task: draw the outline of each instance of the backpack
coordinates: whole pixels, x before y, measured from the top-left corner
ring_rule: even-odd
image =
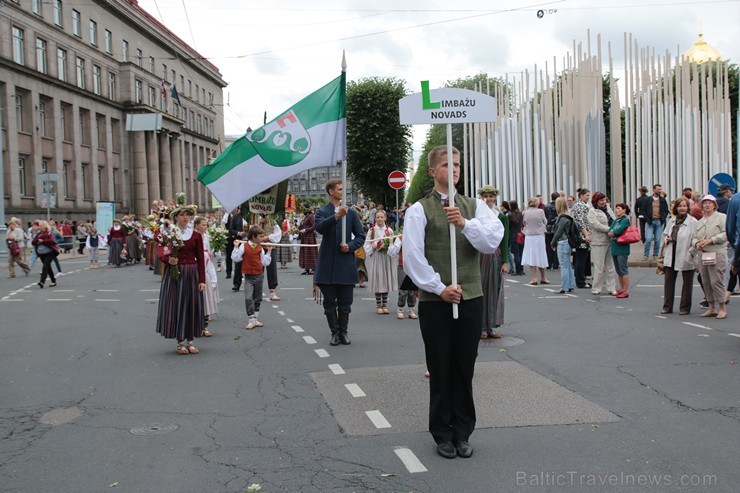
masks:
[[[558,220],[559,222],[561,217],[567,217],[570,225],[566,225],[565,230],[565,234],[567,238],[570,248],[577,248],[580,242],[580,233],[576,224],[572,217],[565,215],[558,216],[557,222]]]

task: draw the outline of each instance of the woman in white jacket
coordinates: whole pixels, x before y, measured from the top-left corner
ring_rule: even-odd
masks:
[[[672,205],[672,217],[668,220],[663,233],[664,267],[664,300],[662,314],[673,313],[676,280],[680,271],[682,278],[682,286],[679,310],[680,315],[688,315],[691,309],[693,280],[696,267],[696,258],[691,251],[691,241],[694,236],[698,221],[688,213],[691,207],[688,199],[680,196]]]
[[[195,230],[199,232],[203,237],[203,243],[205,264],[206,282],[206,288],[204,291],[204,306],[205,318],[203,334],[204,337],[211,337],[212,333],[209,330],[209,323],[211,320],[211,316],[216,314],[218,310],[217,305],[220,301],[216,270],[213,260],[214,254],[211,250],[210,243],[210,237],[207,231],[207,220],[200,216],[195,218],[193,225]]]
[[[592,294],[599,295],[604,286],[610,295],[616,295],[615,276],[614,267],[611,252],[611,239],[608,235],[609,229],[616,216],[608,205],[605,195],[600,192],[595,192],[592,197],[592,203],[593,207],[588,210],[588,227],[590,235],[591,257],[593,264]]]

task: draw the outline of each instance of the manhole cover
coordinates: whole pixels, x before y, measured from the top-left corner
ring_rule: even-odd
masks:
[[[179,425],[173,424],[153,424],[140,427],[135,427],[130,429],[131,434],[140,436],[147,435],[157,435],[164,434],[175,431],[179,428]]]
[[[514,337],[510,337],[504,336],[503,338],[497,339],[490,338],[480,341],[480,346],[485,347],[510,347],[520,345],[524,343],[525,341],[519,338]]]

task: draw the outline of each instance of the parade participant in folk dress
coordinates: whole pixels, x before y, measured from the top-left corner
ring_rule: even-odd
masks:
[[[299,237],[301,245],[316,245],[317,243],[315,228],[316,222],[314,214],[309,205],[304,210],[305,215],[299,227]],[[302,275],[307,275],[312,274],[316,268],[317,260],[317,252],[315,247],[301,247],[299,253],[299,265],[303,270]]]
[[[404,319],[405,317],[403,310],[406,305],[408,308],[407,315],[409,319],[417,319],[418,317],[415,311],[417,300],[416,294],[418,289],[406,274],[403,268],[403,251],[402,236],[397,236],[389,248],[388,253],[390,257],[398,259],[397,276],[399,288],[398,292],[397,311],[397,319]]]
[[[232,254],[232,260],[241,265],[241,272],[244,278],[245,304],[246,312],[249,319],[245,329],[250,330],[256,327],[262,327],[265,325],[258,319],[262,300],[262,293],[264,278],[264,270],[271,262],[271,246],[264,247],[260,246],[267,238],[262,228],[255,225],[248,229],[246,242],[235,240],[235,245]]]
[[[105,245],[105,238],[98,233],[97,229],[93,227],[90,231],[90,233],[87,237],[84,247],[88,249],[90,261],[90,268],[95,269],[99,268],[99,248]]]
[[[390,314],[387,306],[388,292],[398,290],[398,282],[395,261],[388,253],[388,248],[392,241],[391,237],[394,232],[386,224],[386,211],[378,210],[375,216],[375,224],[368,233],[368,238],[364,245],[364,249],[366,256],[366,263],[368,270],[368,290],[373,293],[375,297],[377,314]]]
[[[276,291],[278,285],[277,262],[277,255],[271,255],[271,263],[266,267],[269,295],[269,301],[281,301]],[[280,243],[282,236],[282,229],[278,223],[272,221],[271,217],[265,216],[261,216],[260,221],[260,225],[266,233],[270,230],[270,232],[266,239],[267,242],[274,244]],[[278,247],[278,251],[283,249]]]
[[[288,218],[286,218],[282,221],[281,230],[280,244],[287,246],[277,248],[274,256],[276,262],[280,263],[281,269],[287,269],[287,264],[292,262],[292,247],[287,245],[291,245],[290,222]]]
[[[457,456],[467,458],[473,455],[473,448],[468,441],[475,427],[476,418],[472,384],[482,322],[483,305],[479,253],[494,254],[503,239],[504,228],[499,219],[483,201],[455,194],[455,207],[449,207],[448,194],[455,193],[455,186],[460,176],[460,152],[453,148],[453,183],[449,184],[447,146],[438,146],[428,154],[429,173],[434,179],[434,190],[406,211],[404,225],[404,269],[420,289],[419,317],[422,336],[424,341],[427,367],[430,373],[430,396],[429,429],[437,445],[437,454],[451,459]],[[452,285],[450,224],[455,226],[458,285]],[[458,318],[453,317],[452,304],[459,304]]]
[[[126,261],[129,266],[135,263],[139,263],[141,259],[141,243],[138,234],[138,228],[133,216],[124,216],[122,225],[126,235],[125,239]]]
[[[155,259],[157,257],[155,236],[158,225],[157,216],[156,214],[151,214],[146,217],[146,221],[142,229],[141,233],[146,246],[145,249],[145,264],[149,267],[149,271],[154,269]]]
[[[194,219],[193,224],[194,229],[203,236],[203,242],[206,278],[206,287],[204,291],[204,307],[205,315],[203,337],[211,337],[212,333],[209,330],[209,325],[212,318],[218,311],[217,305],[220,301],[216,269],[214,260],[215,256],[211,248],[211,240],[205,218],[199,216]]]
[[[193,344],[193,339],[202,336],[204,321],[204,306],[203,293],[206,288],[205,264],[203,238],[201,234],[191,228],[189,224],[197,209],[196,205],[184,205],[184,200],[170,211],[170,216],[174,222],[169,228],[160,230],[158,236],[158,255],[165,267],[160,290],[156,331],[167,339],[177,339],[177,354],[196,354],[200,352]]]
[[[109,248],[109,257],[108,261],[109,265],[114,265],[119,268],[123,261],[121,257],[124,249],[124,245],[126,238],[126,234],[122,226],[122,221],[119,219],[113,219],[113,225],[109,230],[107,241]]]
[[[498,209],[495,204],[498,190],[489,184],[478,190],[479,196],[498,217],[504,227],[504,237],[494,254],[480,254],[480,263],[483,294],[483,324],[480,339],[497,338],[502,338],[501,332],[496,330],[504,323],[504,275],[508,272],[509,236],[508,220],[505,214]]]

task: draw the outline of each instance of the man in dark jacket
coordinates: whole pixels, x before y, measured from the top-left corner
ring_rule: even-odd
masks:
[[[653,261],[658,255],[661,241],[663,226],[665,224],[669,211],[668,205],[662,191],[662,186],[656,183],[653,187],[653,194],[649,198],[649,202],[646,201],[647,206],[643,206],[642,210],[645,220],[645,233],[644,260],[650,259],[650,244],[653,243]]]
[[[646,211],[650,204],[650,198],[647,194],[648,190],[646,186],[640,186],[638,190],[640,194],[636,201],[634,209],[635,214],[638,219],[642,243],[645,244],[645,226],[646,222],[645,217]]]
[[[315,277],[315,282],[321,289],[325,314],[332,335],[330,343],[334,347],[340,344],[347,345],[351,343],[347,333],[349,316],[353,299],[353,288],[359,281],[355,258],[355,251],[364,245],[365,233],[358,214],[346,205],[341,205],[343,185],[341,180],[334,179],[327,182],[326,190],[329,195],[329,203],[315,212],[316,229],[322,236]],[[346,215],[346,237],[342,239],[342,219]]]
[[[729,203],[731,198],[733,194],[733,190],[728,184],[723,184],[718,187],[717,196],[717,211],[722,213],[727,214]]]
[[[240,208],[238,206],[230,215],[228,222],[228,239],[226,246],[227,268],[226,267],[227,279],[232,275],[232,267],[231,254],[234,248],[233,244],[236,239],[243,239],[246,234],[244,230],[244,219],[240,212]],[[242,283],[242,267],[241,262],[233,262],[233,291],[239,291]]]
[[[555,207],[555,200],[560,196],[558,192],[553,192],[551,195],[551,202],[543,208],[547,222],[545,238],[546,240],[546,245],[550,244],[553,238],[554,231],[553,227],[557,218],[557,213]],[[548,269],[558,270],[559,266],[557,255],[551,248],[546,248],[548,260]]]

